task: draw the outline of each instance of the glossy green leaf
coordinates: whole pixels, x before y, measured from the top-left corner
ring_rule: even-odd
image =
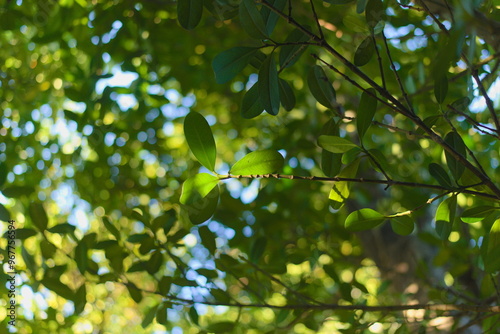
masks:
[[[356,118],[357,123],[358,135],[361,141],[362,141],[365,134],[368,129],[371,125],[377,106],[377,100],[374,96],[378,95],[377,94],[374,88],[370,88],[365,92],[363,92],[361,98]],[[373,96],[369,94],[375,95]]]
[[[272,11],[269,7],[265,6],[262,6],[261,11],[261,15],[263,18],[266,27],[266,31],[268,36],[272,33],[275,27],[278,20],[279,16],[276,12]],[[268,3],[275,8],[280,11],[283,11],[288,0],[268,0]]]
[[[344,153],[354,148],[359,147],[355,144],[347,139],[336,136],[322,135],[318,139],[318,145],[324,149],[330,152],[335,153]]]
[[[466,160],[467,155],[466,148],[465,144],[459,134],[453,131],[445,135],[444,141],[456,151]],[[464,165],[457,160],[447,151],[445,151],[445,154],[447,165],[450,170],[452,175],[457,182],[462,175],[465,169]]]
[[[326,150],[322,148],[321,164],[321,168],[324,174],[329,177],[333,177],[337,175],[340,171],[342,166],[342,153],[333,153]],[[333,118],[324,125],[321,131],[321,135],[332,135],[339,136],[339,126]]]
[[[448,198],[441,202],[437,209],[435,218],[436,224],[435,228],[438,235],[442,240],[447,240],[453,228],[455,217],[457,205],[457,196],[453,196]]]
[[[259,91],[260,99],[265,111],[272,115],[277,115],[279,111],[280,101],[278,74],[273,54],[270,54],[262,64],[261,68],[259,70],[259,78],[257,83]]]
[[[215,211],[217,207],[219,199],[219,187],[215,186],[204,198],[199,199],[191,204],[187,204],[182,206],[182,210],[187,213],[188,217],[192,224],[200,224],[206,221],[211,218]]]
[[[280,170],[284,163],[284,159],[282,155],[278,152],[273,150],[264,150],[260,151],[255,151],[248,154],[234,164],[231,169],[230,173],[233,175],[261,175],[265,174],[274,173]]]
[[[324,106],[328,108],[334,108],[336,104],[336,96],[335,91],[332,85],[329,81],[323,69],[320,66],[316,65],[310,69],[308,76],[308,85],[310,90],[312,94],[319,103]]]
[[[492,226],[488,236],[486,256],[485,255],[484,261],[485,271],[489,273],[494,273],[500,271],[500,255],[499,257],[500,251],[500,219],[497,219]]]
[[[476,206],[478,207],[471,208],[464,211],[461,215],[461,220],[466,223],[474,223],[482,220],[488,216],[494,211],[496,210],[500,210],[500,208],[492,206]]]
[[[305,51],[307,48],[307,44],[301,44],[309,41],[310,37],[301,30],[297,28],[292,31],[285,40],[285,44],[290,43],[289,45],[285,45],[281,47],[279,57],[279,63],[281,68],[286,68],[291,66],[297,62],[300,57]]]
[[[231,80],[248,65],[258,49],[253,47],[234,47],[218,54],[214,59],[212,63],[212,67],[215,73],[217,83],[223,84]]]
[[[405,216],[390,217],[390,221],[392,229],[397,234],[405,236],[410,234],[413,232],[415,224],[413,220],[410,216],[405,215]]]
[[[439,72],[438,71],[434,78],[434,95],[436,99],[437,102],[441,104],[445,99],[447,94],[448,88],[448,80],[446,74]]]
[[[184,123],[184,131],[187,142],[194,155],[202,165],[211,171],[214,171],[215,167],[216,153],[216,147],[213,135],[209,125],[205,118],[197,112],[191,111],[186,117]]]
[[[246,92],[243,98],[242,104],[241,111],[243,118],[250,119],[255,117],[261,114],[265,110],[261,102],[259,94],[259,85],[256,83]]]
[[[384,222],[386,218],[385,216],[372,209],[368,208],[363,208],[365,209],[358,210],[351,213],[347,218],[345,222],[345,226],[347,230],[353,231],[357,231],[366,230],[374,228]]]
[[[329,194],[329,198],[331,201],[331,206],[335,209],[339,209],[349,197],[350,193],[350,182],[344,181],[340,181],[334,183],[332,188]],[[338,176],[344,178],[355,178],[359,167],[360,159],[358,158],[348,165],[344,167]]]
[[[179,201],[183,204],[191,204],[203,198],[208,195],[213,188],[218,184],[219,180],[217,177],[206,173],[201,173],[187,179],[183,184],[182,189],[182,193]]]
[[[357,66],[362,66],[367,64],[373,56],[375,53],[375,45],[374,40],[372,36],[367,36],[361,43],[356,50],[354,56],[354,64]]]
[[[449,177],[447,173],[441,165],[435,163],[431,163],[428,168],[430,174],[440,185],[449,189],[453,189],[453,186]]]
[[[295,107],[296,101],[294,92],[288,82],[280,78],[279,79],[279,93],[280,101],[285,110],[290,111]]]
[[[0,204],[0,221],[8,222],[11,218],[10,212],[8,210],[4,205]]]
[[[29,207],[29,211],[33,224],[41,231],[42,231],[46,230],[48,223],[48,218],[44,208],[42,204],[40,203],[31,203]]]
[[[266,29],[266,25],[262,16],[258,9],[254,0],[242,0],[240,4],[239,11],[239,17],[243,28],[248,35],[254,38],[259,39],[267,39],[268,35]]]
[[[385,10],[383,2],[380,0],[368,0],[367,5],[366,3],[365,13],[366,21],[368,25],[371,29],[374,29],[380,21],[384,21],[386,18]]]
[[[199,23],[201,19],[203,11],[203,1],[197,0],[177,0],[177,14],[180,25],[184,28],[188,30],[194,29]]]

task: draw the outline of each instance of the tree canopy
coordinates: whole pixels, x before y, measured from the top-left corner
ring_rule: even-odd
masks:
[[[0,7],[0,105],[2,125],[0,132],[0,219],[2,223],[2,278],[15,274],[14,298],[10,281],[2,281],[1,332],[44,333],[389,333],[439,332],[494,333],[500,326],[500,124],[498,111],[500,98],[500,4],[494,0],[399,0],[143,0],[53,0],[49,1],[5,0]],[[13,300],[17,311],[8,313]]]

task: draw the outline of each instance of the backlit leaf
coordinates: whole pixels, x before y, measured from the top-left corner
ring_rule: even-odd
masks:
[[[216,148],[213,135],[209,125],[205,118],[197,112],[191,111],[186,117],[184,123],[184,131],[187,142],[194,155],[202,165],[211,171],[214,171],[215,167],[216,153]]]
[[[390,220],[391,226],[393,231],[398,234],[403,236],[408,235],[412,233],[415,225],[413,220],[410,216],[406,215],[403,216],[391,217],[390,216]]]
[[[474,223],[482,220],[488,216],[494,211],[496,210],[500,210],[500,208],[491,206],[476,206],[478,207],[471,208],[464,211],[461,215],[461,220],[466,223]]]
[[[322,135],[318,139],[318,145],[324,149],[330,152],[335,153],[344,153],[358,146],[347,139],[336,136]]]
[[[281,169],[284,163],[284,159],[282,155],[278,152],[273,150],[264,150],[260,151],[255,151],[248,154],[241,159],[232,166],[230,173],[234,175],[259,175],[272,173],[276,172]]]
[[[329,177],[333,177],[337,175],[340,171],[342,166],[342,153],[333,153],[326,150],[322,148],[321,164],[321,168],[324,174]],[[335,122],[336,121],[332,119],[326,123],[322,129],[321,134],[324,135],[339,135],[339,125]]]
[[[441,202],[437,209],[435,218],[436,224],[435,228],[438,235],[442,240],[447,240],[452,230],[456,212],[457,204],[457,196],[453,196],[448,198]]]
[[[201,173],[187,179],[183,184],[182,189],[182,193],[179,201],[183,204],[191,204],[203,198],[208,195],[213,188],[218,184],[219,180],[217,177],[206,173]]]
[[[345,224],[346,229],[353,231],[359,231],[364,230],[371,229],[383,223],[386,218],[385,216],[372,209],[368,208],[363,208],[365,209],[358,210],[351,213],[347,218]]]
[[[485,271],[489,273],[493,273],[499,271],[500,271],[500,255],[499,257],[500,251],[500,219],[497,219],[492,226],[488,236],[487,248],[486,255],[484,261]]]
[[[260,99],[265,111],[272,115],[277,115],[279,111],[280,101],[280,95],[278,78],[278,74],[273,54],[270,54],[263,63],[259,71],[259,78],[257,83],[259,91]]]
[[[200,224],[206,221],[211,218],[215,211],[219,200],[219,188],[220,187],[216,186],[204,197],[190,204],[186,204],[182,206],[182,210],[187,213],[188,217],[192,224]]]
[[[350,192],[350,182],[344,181],[339,181],[334,183],[332,188],[329,194],[329,199],[332,201],[330,205],[335,209],[339,209],[344,203],[347,198],[349,198]],[[359,167],[360,159],[358,158],[348,165],[344,167],[338,176],[344,178],[354,178],[356,175]]]

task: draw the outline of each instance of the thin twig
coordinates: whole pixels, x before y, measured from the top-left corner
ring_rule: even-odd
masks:
[[[314,0],[310,0],[311,9],[315,20],[317,25],[320,36],[320,37],[323,41],[325,39],[323,31],[317,14],[315,8],[313,1]]]
[[[481,93],[485,99],[487,107],[493,119],[494,123],[496,127],[496,131],[500,136],[500,122],[498,117],[496,114],[493,103],[486,91],[483,85],[481,80],[478,75],[477,69],[473,69],[472,71],[472,75],[474,78],[476,82]]]
[[[379,69],[381,74],[382,85],[384,89],[388,89],[386,87],[385,75],[384,73],[382,61],[378,47],[376,43],[375,35],[372,31],[371,35],[372,41],[374,45],[375,50],[377,55],[377,60],[379,65]]]

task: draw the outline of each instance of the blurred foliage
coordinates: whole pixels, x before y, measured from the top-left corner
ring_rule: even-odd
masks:
[[[15,220],[17,236],[16,268],[18,275],[16,332],[21,333],[274,333],[392,333],[465,331],[494,332],[500,321],[498,313],[474,313],[463,311],[363,311],[363,307],[420,303],[498,306],[500,233],[499,206],[498,52],[500,7],[493,1],[356,1],[150,0],[144,1],[106,0],[5,0],[0,3],[0,105],[2,125],[0,132],[0,221]],[[237,170],[253,172],[249,162],[262,164],[255,174],[279,173],[277,177],[224,178],[238,160]],[[283,178],[279,175],[356,178],[360,182],[337,182]],[[0,318],[7,318],[8,289],[2,282]],[[200,187],[195,175],[211,171],[220,174],[198,177],[219,184]],[[482,90],[491,94],[491,107],[479,102]],[[334,304],[359,306],[357,311],[332,309]],[[193,124],[183,124],[190,110],[198,113]],[[7,239],[1,240],[3,265],[7,258]],[[180,204],[184,181],[190,192]],[[0,332],[14,330],[3,320]]]

